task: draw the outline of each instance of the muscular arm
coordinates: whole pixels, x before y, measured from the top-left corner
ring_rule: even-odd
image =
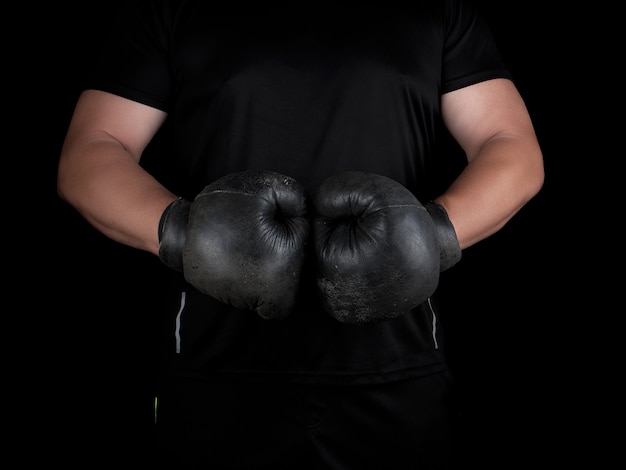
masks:
[[[450,220],[454,226],[461,248],[467,248],[498,231],[541,189],[544,179],[543,157],[528,113],[524,103],[513,83],[504,79],[494,79],[442,95],[442,106],[444,122],[467,156],[468,164],[464,170],[445,192],[436,199],[447,210]]]
[[[139,162],[143,151],[164,121],[166,113],[108,93],[90,90],[83,93],[78,101],[68,129],[59,160],[57,186],[60,197],[71,205],[97,229],[115,241],[156,254],[158,253],[158,224],[165,207],[176,197],[140,166]]]

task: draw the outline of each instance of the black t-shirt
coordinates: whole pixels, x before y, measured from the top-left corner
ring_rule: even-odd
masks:
[[[422,201],[435,197],[436,169],[447,167],[437,147],[443,132],[440,113],[440,95],[491,78],[510,77],[484,20],[467,0],[427,0],[408,2],[368,2],[356,6],[343,2],[318,2],[293,6],[285,2],[221,6],[201,0],[140,0],[127,4],[106,45],[87,88],[104,90],[168,112],[167,135],[152,167],[158,179],[178,194],[191,200],[208,183],[225,174],[246,169],[270,169],[297,178],[311,194],[326,176],[345,170],[361,170],[391,177],[409,188]],[[368,325],[343,325],[321,310],[315,296],[312,269],[306,268],[299,307],[285,321],[267,321],[248,311],[235,311],[178,280],[173,296],[165,293],[168,371],[178,376],[213,379],[345,383],[376,383],[429,373],[446,367],[438,337],[436,309],[430,300],[401,318]]]

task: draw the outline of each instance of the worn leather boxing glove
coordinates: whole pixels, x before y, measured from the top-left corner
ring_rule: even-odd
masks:
[[[316,255],[317,283],[323,305],[332,316],[344,323],[369,323],[394,318],[408,312],[433,294],[438,285],[442,259],[447,269],[460,258],[460,250],[453,228],[448,219],[443,217],[440,205],[432,208],[437,220],[436,224],[429,212],[406,187],[390,178],[370,173],[352,171],[329,176],[319,187],[313,202],[316,213],[313,224],[314,251]]]
[[[306,216],[306,196],[304,188],[292,178],[275,172],[265,171],[245,171],[227,175],[206,186],[191,203],[181,199],[170,204],[161,217],[159,258],[166,265],[183,272],[185,279],[200,291],[236,308],[254,310],[264,319],[284,318],[291,312],[294,306],[305,256],[305,248],[309,235],[309,222]]]

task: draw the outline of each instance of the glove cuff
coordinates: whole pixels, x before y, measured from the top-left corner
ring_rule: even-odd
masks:
[[[183,252],[186,236],[186,229],[191,203],[183,198],[179,198],[168,205],[162,215],[159,223],[158,234],[160,243],[158,257],[167,266],[182,273],[183,267]]]
[[[429,201],[424,205],[435,224],[438,243],[440,250],[440,271],[443,271],[455,265],[461,258],[462,252],[453,226],[444,207],[433,201]]]

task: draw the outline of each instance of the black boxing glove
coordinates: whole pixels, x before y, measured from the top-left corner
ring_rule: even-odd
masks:
[[[406,313],[426,300],[438,287],[441,259],[449,257],[440,247],[444,246],[447,254],[454,252],[450,235],[440,241],[439,228],[427,210],[407,188],[390,178],[370,173],[350,171],[331,176],[321,183],[313,202],[316,213],[313,225],[313,235],[316,258],[317,283],[325,309],[335,318],[344,323],[368,323],[394,318]]]
[[[206,186],[191,203],[181,200],[172,202],[161,218],[159,258],[167,265],[183,272],[185,279],[200,291],[236,308],[254,310],[264,319],[283,318],[291,312],[294,306],[305,256],[305,247],[309,234],[309,222],[306,216],[306,197],[304,188],[292,178],[278,173],[266,171],[243,171],[225,176]]]

